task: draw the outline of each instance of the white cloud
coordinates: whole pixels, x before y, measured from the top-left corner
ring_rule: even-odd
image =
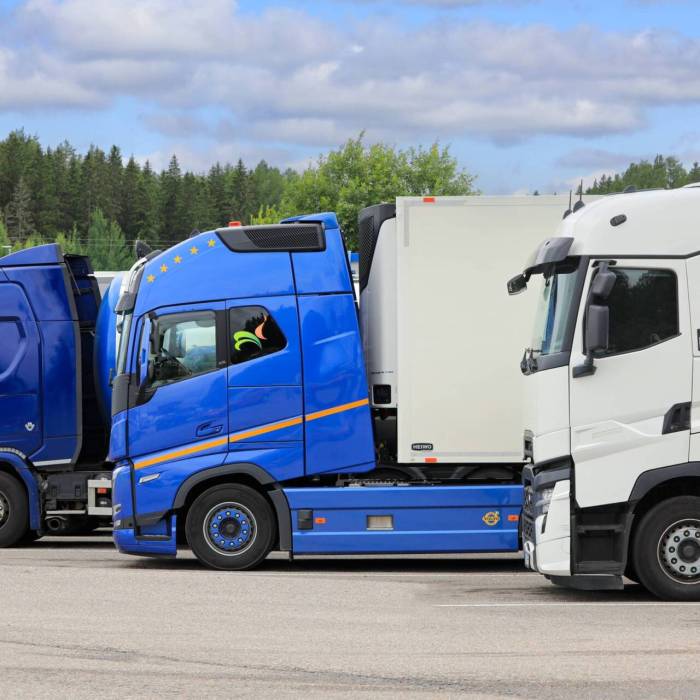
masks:
[[[592,168],[613,170],[627,167],[631,163],[650,156],[642,156],[635,154],[615,152],[603,149],[595,148],[580,148],[564,154],[557,159],[557,166],[572,169],[588,169]]]
[[[326,147],[366,129],[369,140],[411,141],[448,140],[470,135],[507,143],[545,134],[589,137],[642,129],[652,108],[663,105],[700,103],[700,40],[666,32],[609,33],[586,25],[565,31],[542,25],[512,25],[447,18],[413,28],[377,16],[366,22],[339,27],[294,10],[273,7],[260,15],[244,11],[244,5],[225,0],[26,0],[15,10],[9,31],[13,39],[0,54],[0,109],[13,110],[40,106],[100,108],[122,97],[136,97],[143,102],[148,125],[169,137],[185,139],[197,133],[213,140],[225,137],[237,143],[255,142]],[[220,116],[220,122],[198,117],[207,109]],[[427,4],[460,4],[455,0],[421,0]]]
[[[53,107],[66,108],[97,107],[105,103],[104,97],[89,87],[78,83],[60,75],[59,64],[48,57],[34,63],[28,63],[19,59],[18,55],[11,51],[0,47],[0,110],[44,109]]]

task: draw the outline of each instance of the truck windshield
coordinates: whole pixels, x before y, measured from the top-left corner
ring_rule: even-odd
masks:
[[[571,339],[569,331],[571,326],[571,314],[577,312],[578,270],[578,260],[567,260],[545,273],[539,296],[531,349],[533,356],[542,356],[571,351]]]

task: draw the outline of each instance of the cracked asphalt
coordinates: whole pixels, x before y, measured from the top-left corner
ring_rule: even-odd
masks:
[[[239,573],[205,571],[187,552],[175,560],[138,559],[117,554],[107,534],[89,538],[45,538],[25,548],[0,551],[0,696],[13,698],[294,697],[368,696],[391,697],[413,694],[431,697],[528,698],[697,698],[700,661],[700,604],[662,604],[631,583],[623,592],[598,594],[558,590],[541,577],[524,571],[518,556],[307,558],[291,561],[274,554],[259,571]]]

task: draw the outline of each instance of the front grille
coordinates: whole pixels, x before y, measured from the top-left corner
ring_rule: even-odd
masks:
[[[530,517],[534,517],[534,509],[535,495],[534,490],[531,484],[526,483],[524,487],[523,510],[523,514],[524,514]]]
[[[533,519],[523,513],[522,518],[522,533],[523,541],[535,542],[535,523]]]

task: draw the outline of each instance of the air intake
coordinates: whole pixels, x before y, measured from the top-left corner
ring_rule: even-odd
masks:
[[[237,252],[316,252],[325,250],[326,246],[324,229],[321,223],[309,222],[299,223],[240,227],[218,229],[217,233],[226,246],[231,250]]]

